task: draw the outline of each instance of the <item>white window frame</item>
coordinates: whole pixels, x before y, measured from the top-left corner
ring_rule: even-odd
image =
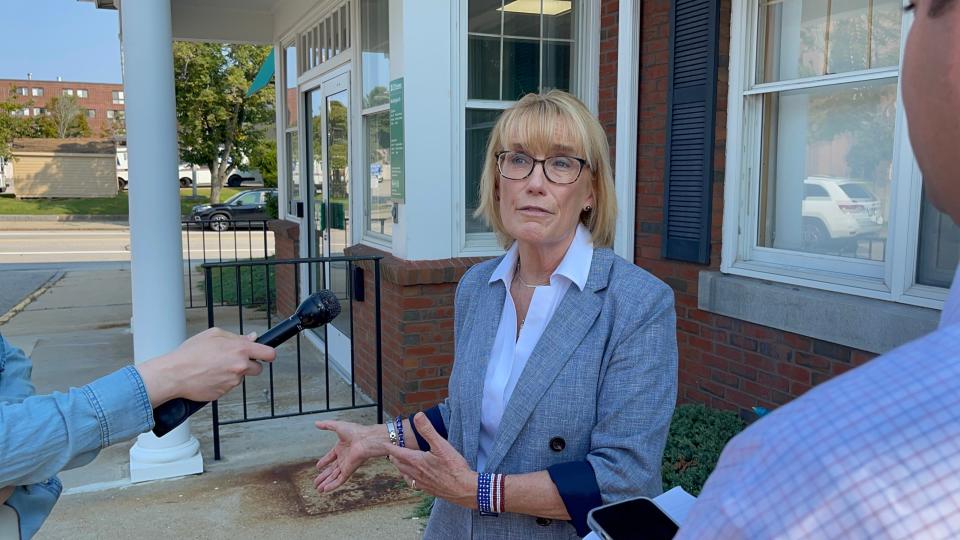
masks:
[[[284,219],[294,221],[300,221],[296,214],[290,211],[291,193],[287,190],[290,186],[287,171],[287,150],[286,137],[289,132],[297,132],[298,153],[300,149],[300,129],[303,116],[298,82],[298,78],[292,81],[295,95],[294,99],[297,101],[296,122],[295,128],[288,128],[286,115],[287,103],[287,70],[286,48],[294,47],[296,62],[294,73],[299,73],[299,64],[300,52],[295,33],[275,43],[275,55],[280,58],[275,73],[275,81],[279,80],[281,84],[275,84],[277,110],[277,125],[282,126],[278,133],[277,149],[278,159],[278,186],[283,185],[282,196],[278,202],[279,216]],[[303,202],[303,182],[302,169],[298,173],[301,183],[298,196],[301,203]],[[302,162],[302,153],[299,158],[298,165]]]
[[[390,110],[389,102],[368,108],[363,108],[363,60],[362,56],[363,38],[363,26],[361,4],[362,0],[353,0],[356,5],[354,21],[356,28],[356,42],[354,46],[356,50],[356,72],[357,90],[354,94],[360,96],[356,101],[360,115],[358,141],[358,157],[357,161],[360,165],[358,169],[363,179],[362,202],[362,224],[360,234],[363,243],[383,249],[389,252],[392,248],[392,234],[381,233],[373,229],[370,220],[372,209],[368,202],[370,194],[369,177],[366,160],[367,154],[367,139],[365,131],[367,117],[379,113]],[[388,73],[387,87],[389,91],[390,82]],[[388,28],[388,55],[389,53],[389,25]],[[387,4],[389,14],[389,0]]]
[[[453,10],[453,27],[460,29],[451,55],[456,63],[453,73],[459,74],[458,80],[452,81],[452,90],[457,99],[453,100],[456,108],[452,125],[452,139],[454,143],[452,161],[455,172],[453,191],[452,218],[456,228],[454,239],[453,253],[458,257],[493,256],[503,253],[494,233],[466,233],[465,212],[465,183],[466,179],[465,160],[465,121],[467,109],[504,110],[513,105],[515,101],[467,99],[468,79],[468,0],[460,0]],[[599,87],[599,67],[600,0],[578,0],[576,4],[573,33],[573,57],[571,67],[571,92],[583,101],[594,115],[598,113]]]
[[[76,96],[81,99],[85,99],[89,97],[89,93],[87,89],[77,89],[76,92]]]
[[[948,290],[915,283],[920,229],[921,175],[910,147],[899,89],[900,66],[796,80],[780,83],[753,84],[758,51],[756,41],[760,0],[732,0],[729,89],[721,271],[725,273],[926,307],[941,309]],[[758,219],[760,172],[758,166],[762,135],[761,131],[762,109],[756,103],[765,92],[801,89],[847,82],[885,79],[897,78],[898,90],[892,162],[893,173],[885,262],[872,262],[756,246]],[[912,15],[904,12],[901,33],[901,56],[912,21]]]
[[[31,88],[31,93],[33,97],[42,97],[44,94],[44,89],[41,87],[35,87]]]

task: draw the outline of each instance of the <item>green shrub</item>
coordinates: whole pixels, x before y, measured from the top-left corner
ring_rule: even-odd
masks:
[[[672,419],[662,463],[662,477],[664,491],[678,485],[694,496],[699,495],[707,478],[712,472],[724,447],[728,441],[745,428],[745,422],[733,412],[710,409],[702,405],[680,405],[676,410]]]
[[[239,266],[240,286],[243,306],[262,310],[266,308],[267,292],[269,287],[270,312],[275,311],[277,295],[275,272],[275,266],[258,266]],[[213,300],[216,305],[238,305],[237,284],[237,268],[214,268],[211,272]],[[205,281],[198,282],[202,289],[205,285]]]
[[[278,196],[273,192],[267,192],[266,201],[266,210],[267,214],[270,219],[278,219],[279,214],[278,207]]]

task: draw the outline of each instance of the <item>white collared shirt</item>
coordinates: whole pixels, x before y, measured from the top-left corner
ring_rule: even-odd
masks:
[[[581,224],[577,229],[575,236],[564,257],[550,278],[550,284],[536,287],[522,327],[517,335],[517,314],[510,290],[519,255],[516,241],[510,248],[491,276],[489,282],[503,281],[506,291],[500,322],[483,383],[483,392],[478,457],[478,470],[483,471],[507,404],[530,356],[570,285],[574,284],[582,291],[589,275],[593,254],[592,236],[588,229]]]
[[[941,315],[940,324],[941,328],[947,325],[960,323],[960,267],[959,265]]]

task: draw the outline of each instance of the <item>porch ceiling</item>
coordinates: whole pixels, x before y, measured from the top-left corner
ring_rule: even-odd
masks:
[[[171,0],[172,10],[173,34],[174,40],[269,44],[273,43],[273,11],[280,0]]]
[[[274,40],[274,13],[281,3],[281,0],[171,0],[173,40],[266,44],[272,44]],[[80,0],[93,2],[99,9],[118,9],[121,0]]]

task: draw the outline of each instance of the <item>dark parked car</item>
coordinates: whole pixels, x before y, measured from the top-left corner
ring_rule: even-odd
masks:
[[[238,225],[246,225],[243,220],[265,220],[270,218],[267,213],[267,206],[268,196],[277,197],[277,190],[273,188],[249,190],[238,193],[223,203],[198,205],[193,207],[189,219],[195,222],[206,222],[210,229],[216,231],[225,231],[231,227],[231,222],[241,221]]]

